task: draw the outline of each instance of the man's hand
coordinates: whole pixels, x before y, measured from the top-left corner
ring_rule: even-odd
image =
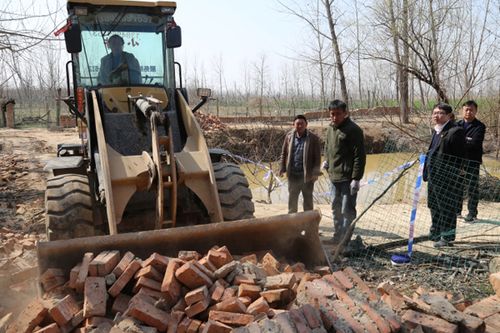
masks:
[[[350,184],[350,188],[351,194],[352,195],[356,194],[359,190],[360,186],[360,181],[358,180],[352,180]]]
[[[328,161],[324,160],[326,161],[323,161],[321,168],[322,169],[326,170],[327,172],[329,168],[329,164]]]

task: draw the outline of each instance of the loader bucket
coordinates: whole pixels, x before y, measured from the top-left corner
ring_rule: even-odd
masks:
[[[122,253],[130,251],[140,258],[145,259],[151,254],[155,252],[166,256],[177,257],[179,250],[194,250],[200,253],[205,253],[214,246],[227,246],[230,252],[235,255],[271,250],[277,258],[285,258],[289,263],[302,262],[309,268],[328,265],[326,256],[322,248],[318,234],[318,230],[321,214],[319,210],[314,210],[300,213],[274,216],[263,218],[246,219],[242,220],[168,229],[146,231],[105,236],[100,236],[38,243],[38,258],[40,275],[48,268],[61,268],[67,271],[81,261],[84,253],[92,252],[96,255],[100,252],[106,250],[118,250]]]

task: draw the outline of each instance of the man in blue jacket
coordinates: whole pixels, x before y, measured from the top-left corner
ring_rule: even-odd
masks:
[[[478,188],[480,165],[482,162],[483,148],[483,144],[486,128],[484,124],[476,118],[478,107],[477,103],[473,100],[466,101],[462,107],[463,119],[457,122],[458,126],[463,128],[465,132],[465,157],[467,160],[464,165],[465,176],[464,193],[468,194],[468,214],[465,218],[465,221],[472,223],[477,219],[479,196]],[[462,205],[462,200],[459,207],[458,215],[461,215]]]
[[[141,71],[139,63],[135,56],[131,53],[123,51],[124,41],[122,37],[115,34],[108,38],[108,46],[112,52],[101,58],[101,63],[98,75],[98,84],[107,85],[118,85],[141,84]]]

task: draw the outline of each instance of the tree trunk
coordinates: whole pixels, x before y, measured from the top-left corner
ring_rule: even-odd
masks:
[[[335,55],[336,65],[338,71],[340,84],[341,88],[341,93],[343,101],[349,106],[349,101],[345,75],[339,46],[337,36],[335,30],[335,25],[332,13],[332,9],[331,6],[333,2],[332,0],[322,0],[326,10],[329,28],[331,37],[332,45],[333,50]]]

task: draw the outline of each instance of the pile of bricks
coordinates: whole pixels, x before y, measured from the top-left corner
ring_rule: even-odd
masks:
[[[500,332],[500,273],[490,275],[490,280],[497,294],[477,301],[473,304],[469,301],[465,300],[462,295],[439,291],[428,291],[421,287],[418,288],[411,297],[401,294],[397,291],[387,282],[380,284],[377,289],[381,295],[382,300],[387,304],[396,312],[401,315],[402,324],[407,329],[420,330],[424,332],[445,332],[456,333],[460,332],[475,333],[489,333]],[[498,288],[495,288],[495,283],[498,283]]]
[[[41,275],[40,281],[44,291],[43,298],[34,300],[7,329],[7,333],[22,332],[53,333],[62,332],[122,333],[185,332],[223,333],[228,332],[254,333],[263,332],[379,332],[386,333],[402,331],[415,332],[483,332],[495,324],[485,319],[494,315],[480,302],[465,308],[466,304],[453,304],[439,294],[423,292],[414,298],[404,297],[387,283],[380,285],[378,289],[371,289],[350,267],[332,273],[328,267],[318,267],[308,272],[302,263],[290,265],[279,261],[270,253],[233,256],[226,247],[215,247],[203,256],[194,251],[180,251],[177,258],[168,257],[155,253],[143,261],[130,252],[106,251],[98,254],[86,253],[80,263],[67,272],[57,268],[50,268]],[[490,297],[482,302],[490,302],[500,317],[500,302]]]
[[[200,111],[195,112],[195,116],[202,130],[207,133],[212,132],[218,132],[227,128],[227,125],[222,122],[220,118],[215,115],[211,114],[204,113]]]

